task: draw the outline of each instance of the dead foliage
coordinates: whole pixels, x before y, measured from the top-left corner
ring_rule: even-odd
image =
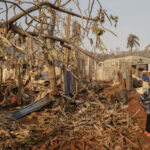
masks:
[[[20,98],[18,97],[16,101],[17,102],[13,102],[13,97],[16,97],[19,91],[19,88],[17,84],[12,80],[13,81],[7,81],[7,82],[2,84],[0,88],[0,97],[1,95],[0,102],[0,107],[3,108],[8,108],[16,106],[19,106],[26,105],[32,102],[33,100],[34,102],[35,97],[37,94],[35,92],[28,88],[22,87],[20,91],[21,98],[20,96]]]
[[[107,99],[105,94],[102,99],[101,95],[101,91],[98,95],[93,92],[93,88],[78,95],[78,103],[72,103],[65,99],[61,97],[57,97],[57,101],[53,104],[52,108],[48,108],[41,112],[33,113],[26,117],[17,121],[5,124],[1,124],[0,129],[0,143],[1,147],[14,149],[19,148],[27,148],[40,149],[40,148],[47,149],[73,149],[102,149],[100,150],[113,149],[115,150],[120,149],[131,149],[140,147],[138,140],[135,138],[140,129],[136,122],[125,110],[125,105],[117,102],[117,100],[113,100]]]
[[[135,137],[138,131],[140,130],[135,120],[133,120],[125,110],[123,105],[114,98],[113,100],[106,95],[102,94],[103,86],[98,87],[85,84],[79,74],[79,60],[78,56],[79,52],[92,59],[96,62],[100,62],[96,55],[82,48],[85,45],[81,42],[86,36],[92,46],[103,51],[107,48],[101,40],[101,36],[107,31],[115,35],[113,32],[105,28],[105,20],[107,20],[116,27],[118,16],[109,16],[103,8],[99,0],[94,2],[100,7],[93,18],[92,12],[94,4],[88,1],[88,14],[84,15],[81,10],[78,1],[68,1],[64,4],[60,0],[53,3],[46,1],[33,1],[29,2],[23,1],[9,1],[5,0],[0,2],[4,5],[1,12],[5,17],[0,20],[0,79],[0,85],[4,84],[0,88],[1,103],[0,107],[9,107],[13,99],[19,106],[25,102],[31,102],[38,99],[47,93],[51,94],[57,92],[56,73],[56,64],[60,67],[65,64],[66,69],[73,68],[70,72],[76,80],[76,90],[73,98],[66,96],[54,94],[53,101],[53,105],[40,112],[33,113],[21,119],[12,122],[2,123],[4,113],[0,119],[0,145],[1,149],[52,149],[58,150],[69,149],[73,150],[78,149],[90,149],[110,150],[139,148],[139,144]],[[66,26],[66,16],[81,18],[81,23],[69,21]],[[80,10],[80,14],[74,12],[67,6],[70,2]],[[63,37],[65,29],[68,33],[71,28],[74,34]],[[42,73],[48,74],[48,84],[46,79],[39,80],[40,77],[45,76]],[[92,32],[95,35],[96,41],[89,37]],[[49,69],[44,73],[45,65]],[[12,11],[12,17],[7,15]],[[69,56],[69,50],[74,51]],[[6,82],[11,78],[13,82]],[[26,8],[26,4],[30,4],[30,6]],[[60,81],[61,87],[64,82]],[[6,50],[11,53],[7,55]],[[65,51],[66,47],[68,49],[66,54]],[[35,92],[39,92],[37,97]],[[70,68],[68,63],[70,60]],[[25,69],[22,65],[26,65]],[[62,71],[59,76],[62,76]],[[76,34],[78,30],[80,33]],[[36,12],[34,15],[32,12]]]

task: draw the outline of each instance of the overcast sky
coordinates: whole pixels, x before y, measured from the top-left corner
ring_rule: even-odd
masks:
[[[120,47],[122,51],[127,49],[127,38],[130,33],[132,33],[136,35],[140,38],[140,49],[144,49],[149,43],[150,45],[150,18],[149,20],[150,12],[150,0],[101,0],[101,2],[103,6],[104,9],[107,9],[107,11],[110,15],[111,13],[118,16],[119,16],[119,20],[117,29],[114,30],[112,27],[112,29],[118,36],[117,38],[110,34],[111,33],[106,33],[104,37],[103,36],[103,40],[109,50],[110,49],[114,50],[118,47]],[[80,0],[81,6],[84,7],[86,3],[84,3],[88,0]]]
[[[149,17],[150,13],[150,0],[100,0],[103,6],[103,9],[106,9],[109,15],[110,14],[116,15],[120,18],[119,19],[118,25],[116,29],[110,26],[111,25],[106,25],[106,27],[110,29],[116,33],[118,37],[114,37],[111,33],[105,33],[102,39],[106,46],[108,50],[113,50],[114,52],[118,46],[121,50],[127,50],[127,38],[130,33],[137,35],[140,39],[140,45],[141,45],[139,49],[144,49],[149,43],[150,45],[150,21]],[[80,6],[84,11],[88,6],[88,0],[78,0],[80,4]],[[93,16],[95,16],[98,8],[97,4],[95,3],[93,12]],[[77,10],[79,10],[74,6],[76,5],[72,5],[72,11],[79,13]],[[89,45],[89,41],[88,41],[84,43],[86,44],[84,45]],[[9,16],[10,18],[12,14],[10,12]],[[1,5],[0,7],[3,7],[2,3],[0,3]],[[67,0],[62,0],[63,3]],[[69,9],[70,5],[68,5]],[[1,14],[0,17],[2,17]]]

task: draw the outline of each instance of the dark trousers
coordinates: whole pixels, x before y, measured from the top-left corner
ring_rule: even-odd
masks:
[[[149,134],[150,132],[150,114],[147,114],[146,129],[146,130]]]

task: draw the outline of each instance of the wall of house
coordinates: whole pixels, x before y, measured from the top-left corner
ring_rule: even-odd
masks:
[[[103,66],[104,65],[103,62],[101,62],[97,64],[97,80],[102,80],[103,82],[104,79]]]
[[[106,60],[103,62],[99,62],[101,63],[97,64],[97,80],[107,81],[111,81],[111,80],[115,79],[115,78],[118,74],[118,72],[122,72],[122,68],[123,66],[125,67],[124,70],[127,70],[128,69],[128,65],[130,64],[135,65],[146,64],[150,64],[150,58],[147,58],[135,56],[126,56],[128,57],[124,57],[113,59]]]
[[[110,81],[114,79],[117,74],[119,70],[119,61],[117,60],[113,61],[109,61],[101,63],[98,64],[97,69],[97,80],[108,81]]]

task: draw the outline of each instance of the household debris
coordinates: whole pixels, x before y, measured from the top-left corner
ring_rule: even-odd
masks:
[[[86,14],[83,13],[77,0],[72,1],[68,0],[65,2],[61,0],[55,0],[55,2],[35,0],[27,1],[17,0],[2,0],[1,3],[0,13],[3,17],[0,20],[0,149],[30,149],[37,150],[41,149],[66,150],[94,150],[117,150],[144,149],[143,143],[140,139],[143,129],[139,127],[139,120],[143,122],[143,116],[138,116],[141,112],[143,108],[138,109],[135,106],[138,95],[134,88],[140,88],[142,85],[144,90],[148,87],[150,66],[150,58],[143,57],[139,51],[132,52],[133,45],[139,45],[137,36],[130,33],[127,44],[130,49],[130,53],[118,51],[109,55],[105,54],[106,47],[102,40],[101,36],[106,32],[110,32],[115,35],[117,35],[105,27],[105,22],[108,22],[116,28],[119,16],[108,15],[106,10],[102,6],[99,0],[95,1],[88,0],[88,7],[83,10]],[[84,44],[85,40],[89,41],[94,51],[90,51],[89,47]],[[76,5],[80,14],[72,10]],[[150,51],[146,50],[143,54],[147,55]],[[147,71],[142,75],[143,70]],[[99,48],[101,52],[96,52]],[[98,7],[97,11],[94,7]],[[137,41],[133,41],[134,37]]]
[[[33,113],[21,119],[9,123],[1,123],[0,130],[0,144],[2,148],[22,148],[20,147],[27,148],[34,147],[35,149],[39,148],[48,149],[59,149],[57,150],[68,149],[73,150],[78,148],[81,149],[100,149],[104,150],[109,149],[114,149],[118,148],[123,149],[129,149],[138,148],[139,146],[138,140],[135,137],[140,130],[136,120],[130,116],[128,112],[122,107],[122,103],[116,99],[114,100],[108,99],[106,95],[101,96],[101,91],[98,93],[93,92],[94,87],[88,91],[86,95],[81,92],[77,97],[76,103],[69,103],[63,102],[63,96],[67,102],[70,96],[64,97],[63,94],[57,97],[57,101],[52,104],[51,108],[47,108],[42,111]],[[126,95],[125,91],[118,91],[125,96]],[[124,103],[124,98],[120,101]]]

